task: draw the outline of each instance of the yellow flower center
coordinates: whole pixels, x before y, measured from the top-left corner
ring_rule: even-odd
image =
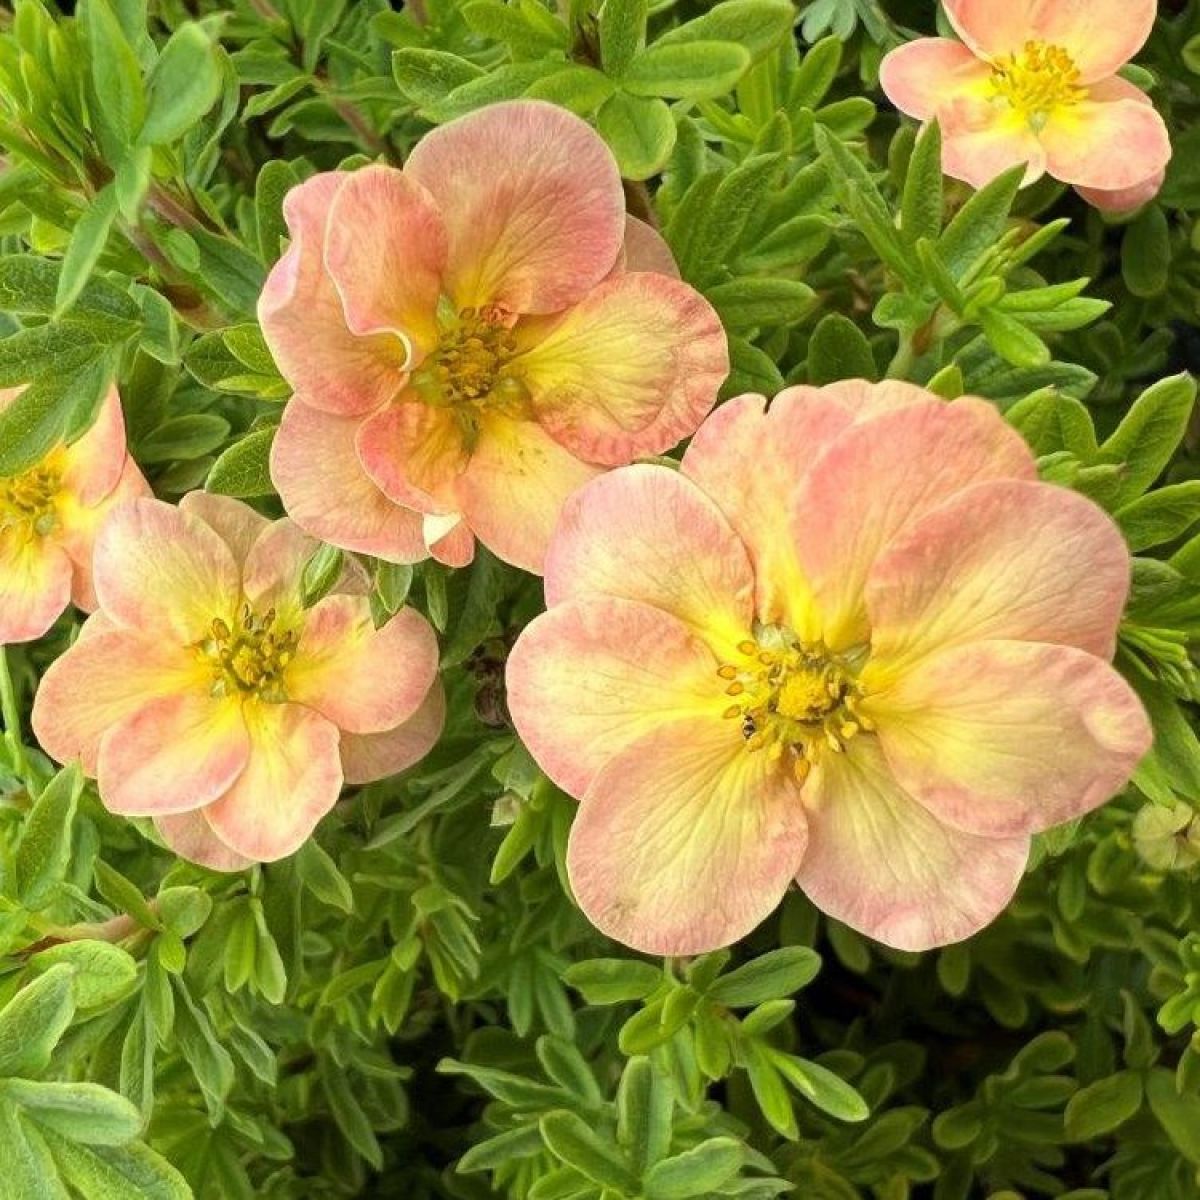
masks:
[[[517,350],[515,339],[502,314],[493,310],[467,308],[445,322],[436,347],[412,375],[412,385],[425,402],[438,407],[477,407],[489,403],[510,404],[525,399],[526,391],[512,366]]]
[[[295,631],[276,629],[277,614],[273,607],[260,617],[247,603],[243,605],[232,629],[222,618],[215,618],[210,626],[209,635],[198,644],[198,652],[212,666],[213,682],[209,693],[215,697],[242,695],[271,703],[286,702],[285,672],[294,655],[299,636]]]
[[[1048,114],[1056,108],[1077,103],[1085,97],[1087,90],[1078,83],[1080,72],[1070,54],[1060,46],[1030,40],[1021,51],[998,59],[993,64],[992,85],[998,95],[1036,126],[1043,124]]]
[[[55,502],[61,487],[61,473],[43,462],[19,475],[0,479],[0,530],[8,527],[24,526],[30,536],[45,536],[54,530],[58,520]]]
[[[801,642],[791,631],[779,626],[766,626],[738,645],[738,661],[721,665],[717,673],[726,683],[725,691],[732,701],[723,716],[738,720],[749,751],[765,751],[775,757],[790,755],[797,778],[803,780],[818,755],[826,750],[840,754],[848,740],[873,725],[858,709],[862,694],[856,680],[855,666],[847,656],[833,654],[823,644]]]

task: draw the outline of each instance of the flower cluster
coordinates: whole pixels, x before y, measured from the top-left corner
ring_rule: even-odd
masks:
[[[568,870],[580,906],[605,933],[647,952],[690,955],[729,943],[753,929],[795,880],[823,911],[887,944],[915,950],[968,937],[1004,907],[1025,869],[1031,834],[1099,806],[1127,781],[1152,738],[1142,704],[1110,664],[1130,578],[1130,554],[1112,521],[1081,495],[1039,481],[1031,451],[991,405],[968,397],[949,404],[913,385],[848,383],[733,399],[710,415],[730,365],[724,332],[711,305],[680,279],[665,241],[627,213],[614,157],[585,121],[544,102],[497,104],[428,133],[403,166],[318,173],[291,191],[283,206],[292,242],[269,276],[258,306],[263,332],[293,392],[272,447],[271,472],[288,517],[272,522],[242,502],[194,492],[175,507],[154,499],[128,456],[115,392],[88,433],[0,488],[0,642],[40,637],[72,598],[90,612],[77,640],[46,672],[36,698],[32,726],[48,754],[81,761],[110,811],[151,818],[165,842],[190,860],[224,871],[292,854],[350,784],[387,777],[419,761],[438,740],[446,714],[434,631],[412,607],[375,626],[362,554],[386,561],[468,564],[478,539],[508,563],[544,575],[547,610],[522,632],[506,668],[514,727],[550,779],[582,802],[569,839]],[[1157,187],[1169,150],[1156,113],[1113,73],[1144,38],[1153,6],[949,3],[946,9],[966,42],[913,42],[884,63],[884,86],[905,111],[943,123],[950,170],[977,184],[1016,161],[1079,185],[1099,205],[1124,208]],[[332,591],[306,605],[301,577],[322,541],[352,552]],[[667,452],[690,436],[680,469],[634,461]],[[1127,155],[1100,154],[1114,136],[1128,140]]]
[[[881,68],[881,83],[889,98],[905,113],[924,121],[936,118],[944,134],[943,167],[946,172],[979,188],[1008,168],[1027,164],[1026,183],[1046,175],[1075,186],[1088,202],[1105,211],[1134,210],[1159,192],[1171,151],[1167,128],[1146,94],[1117,73],[1146,41],[1157,13],[1157,0],[1091,0],[1087,3],[1035,0],[945,0],[945,11],[962,41],[939,38],[917,39],[887,54]]]

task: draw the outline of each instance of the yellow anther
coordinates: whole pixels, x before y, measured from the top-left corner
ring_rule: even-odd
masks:
[[[56,500],[61,487],[61,474],[54,467],[44,462],[19,475],[0,478],[0,531],[15,527],[20,528],[26,537],[44,537],[58,527]]]
[[[722,678],[728,680],[736,678],[738,671],[733,665],[724,665],[719,668],[717,674]]]
[[[742,708],[738,705],[732,705],[725,709],[722,715],[723,719],[731,719],[736,718],[742,715]]]
[[[992,85],[998,95],[1034,124],[1040,126],[1050,112],[1059,107],[1076,104],[1086,96],[1086,89],[1079,84],[1080,72],[1070,54],[1060,46],[1029,40],[1021,51],[998,59],[993,64]]]

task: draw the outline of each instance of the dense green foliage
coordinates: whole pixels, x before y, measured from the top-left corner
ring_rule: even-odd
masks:
[[[265,464],[287,390],[253,320],[258,290],[282,243],[281,196],[316,169],[402,159],[423,130],[499,98],[541,96],[591,119],[620,162],[631,211],[655,221],[728,328],[735,367],[724,394],[859,376],[901,378],[993,399],[1038,452],[1044,476],[1082,491],[1114,514],[1139,557],[1118,660],[1153,714],[1158,742],[1126,794],[1081,823],[1039,838],[1034,863],[1011,910],[973,941],[921,956],[889,951],[824,918],[798,892],[743,946],[691,961],[645,961],[592,932],[569,898],[562,857],[574,805],[541,776],[506,722],[502,664],[512,637],[541,606],[540,582],[481,552],[468,570],[371,565],[380,613],[415,603],[440,631],[452,715],[435,754],[403,777],[351,791],[300,853],[278,864],[224,877],[176,861],[141,824],[110,816],[74,769],[56,773],[27,730],[36,678],[79,627],[69,615],[43,641],[6,651],[0,690],[0,1197],[24,1200],[378,1196],[583,1200],[805,1197],[1181,1200],[1200,1195],[1200,749],[1193,726],[1200,689],[1190,645],[1200,634],[1200,471],[1191,369],[1200,358],[1200,1],[1167,3],[1135,73],[1171,126],[1177,153],[1161,197],[1128,221],[1105,220],[1050,179],[1021,192],[1012,172],[978,193],[942,178],[936,127],[920,138],[873,102],[881,53],[935,23],[926,0],[604,0],[414,0],[403,12],[377,0],[84,0],[73,17],[40,0],[20,0],[0,17],[0,387],[32,384],[0,417],[0,475],[14,474],[87,425],[109,380],[121,386],[134,455],[164,499],[203,485],[279,512]],[[310,567],[314,590],[336,569],[327,553]]]

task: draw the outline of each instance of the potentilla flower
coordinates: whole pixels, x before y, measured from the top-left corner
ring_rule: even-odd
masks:
[[[667,450],[693,431],[710,409],[729,367],[725,337],[715,312],[699,294],[678,279],[669,251],[654,231],[626,217],[620,174],[603,140],[581,119],[544,102],[500,103],[429,132],[415,147],[402,170],[382,166],[316,175],[289,193],[283,207],[293,241],[267,281],[259,306],[260,323],[280,369],[295,389],[273,447],[272,475],[289,515],[308,532],[334,544],[397,561],[414,561],[430,554],[454,566],[471,560],[475,536],[509,563],[540,572],[546,544],[566,496],[604,469]]]
[[[1095,207],[1112,211],[1130,210],[1152,198],[1161,186],[1171,150],[1167,128],[1146,95],[1116,73],[1145,44],[1158,8],[1152,0],[944,0],[945,11],[963,42],[939,38],[915,40],[887,54],[881,66],[882,88],[900,110],[921,120],[937,119],[944,135],[943,166],[947,174],[979,187],[1017,164],[1027,163],[1027,184],[1046,174],[1075,187]]]
[[[351,566],[332,592],[307,610],[300,601],[302,567],[317,545],[288,520],[268,522],[241,501],[192,492],[177,507],[144,498],[119,507],[104,521],[95,543],[94,574],[99,610],[86,621],[78,641],[46,671],[35,700],[31,723],[42,746],[58,761],[81,760],[107,807],[116,814],[153,817],[166,841],[192,861],[227,870],[288,855],[299,847],[335,802],[344,782],[361,783],[399,771],[425,755],[440,733],[444,716],[436,639],[426,619],[406,608],[377,630],[373,624],[362,570]]]
[[[791,388],[773,401],[747,395],[722,406],[696,433],[679,471],[637,464],[595,480],[569,502],[546,558],[547,610],[519,638],[508,665],[509,703],[518,731],[550,779],[582,801],[569,841],[568,868],[578,902],[601,931],[642,951],[667,955],[701,953],[740,939],[771,911],[794,878],[822,911],[882,942],[913,951],[962,939],[990,921],[1008,902],[1025,868],[1031,834],[1089,811],[1120,789],[1152,742],[1140,701],[1109,664],[1130,579],[1130,557],[1117,528],[1097,506],[1074,492],[1038,481],[1030,450],[989,404],[969,397],[948,404],[911,385],[848,382],[821,389]]]
[[[149,493],[148,486],[126,449],[126,437],[118,394],[113,388],[103,400],[95,423],[74,443],[56,445],[40,461],[15,476],[0,476],[0,645],[41,638],[71,602],[88,611],[96,607],[91,580],[91,551],[97,525],[114,504]],[[0,412],[14,401],[23,389],[0,389]]]

